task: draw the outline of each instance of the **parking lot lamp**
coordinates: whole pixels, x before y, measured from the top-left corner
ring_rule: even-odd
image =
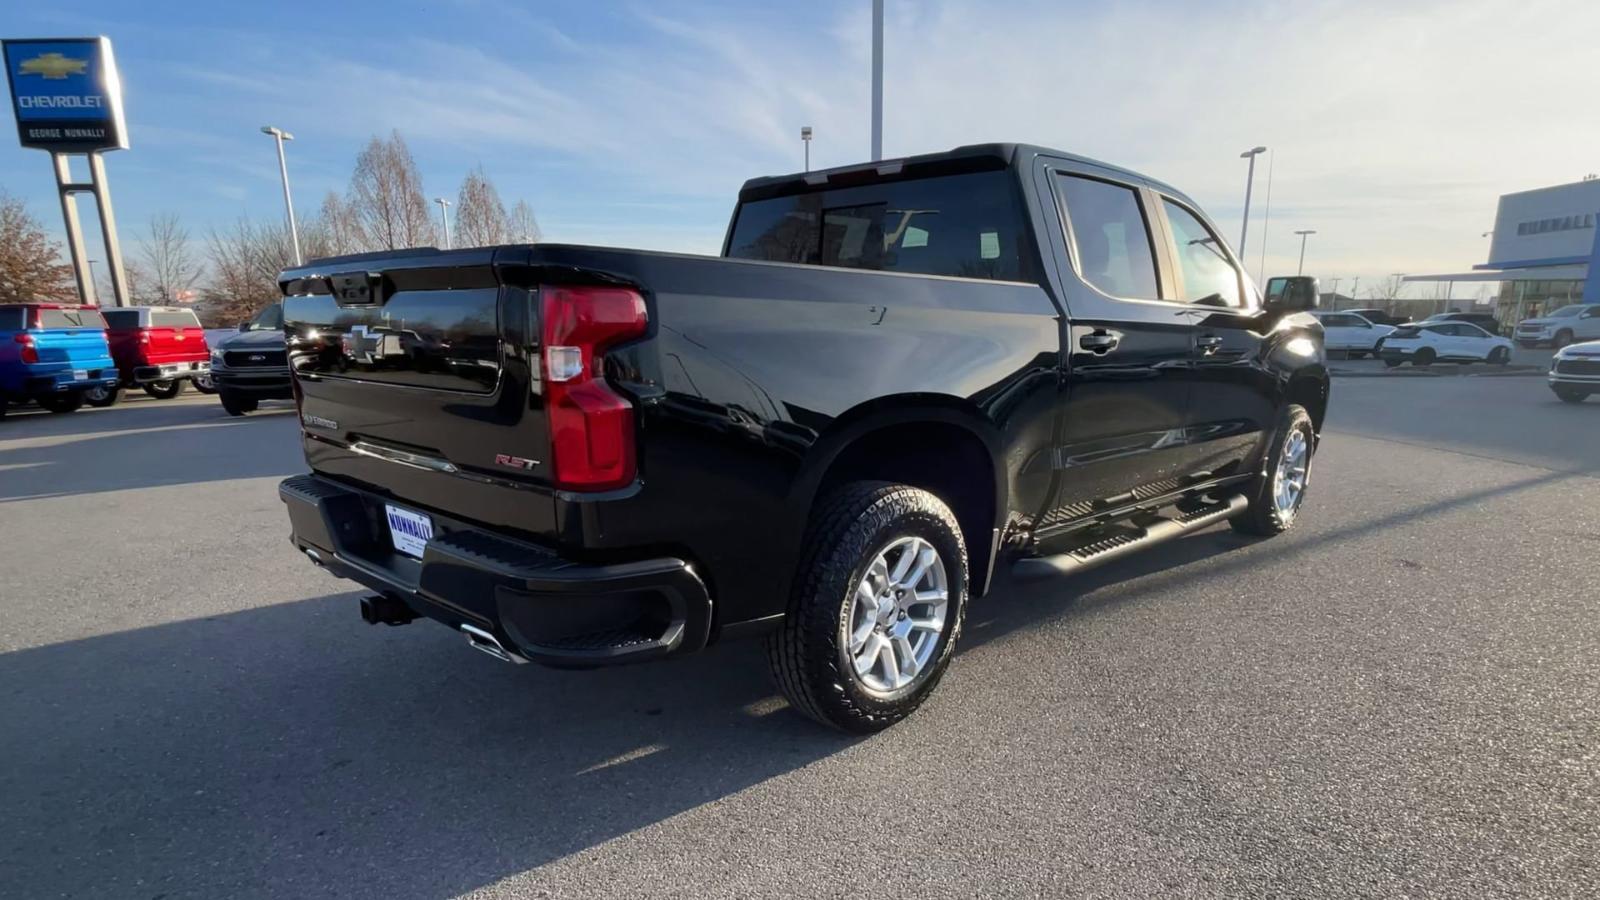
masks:
[[[1297,275],[1303,274],[1303,267],[1307,236],[1317,233],[1315,230],[1297,230],[1294,233],[1302,237],[1302,243],[1297,271]]]
[[[1256,156],[1268,150],[1265,146],[1257,146],[1240,154],[1240,158],[1247,158],[1249,163],[1240,242],[1238,249],[1239,258],[1244,259],[1253,182],[1253,176]]]
[[[291,237],[294,264],[298,267],[302,264],[302,259],[298,234],[285,158],[284,142],[293,140],[293,135],[273,126],[261,126],[261,132],[274,138],[277,151],[287,216]]]

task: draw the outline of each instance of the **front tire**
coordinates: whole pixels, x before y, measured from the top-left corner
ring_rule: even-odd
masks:
[[[252,397],[243,396],[231,391],[223,390],[218,393],[221,404],[228,414],[234,416],[243,416],[248,413],[256,411],[259,405],[259,399]]]
[[[67,393],[40,397],[37,402],[43,408],[53,413],[63,414],[75,412],[83,406],[85,401],[84,395],[80,390]]]
[[[1589,394],[1587,391],[1575,390],[1563,388],[1553,388],[1554,393],[1562,401],[1568,403],[1576,404],[1584,402]]]
[[[212,395],[217,393],[217,389],[210,373],[195,375],[192,379],[193,387],[202,394]]]
[[[1282,411],[1266,460],[1247,491],[1249,507],[1229,522],[1236,532],[1256,536],[1273,536],[1288,530],[1294,523],[1309,485],[1309,476],[1316,439],[1309,413],[1299,405],[1289,404]]]
[[[148,383],[143,386],[144,392],[155,399],[171,399],[177,397],[182,391],[186,383],[185,379],[173,379],[169,381],[156,381]]]
[[[783,627],[767,638],[768,657],[777,686],[797,711],[819,722],[847,732],[865,734],[883,730],[913,713],[936,687],[948,663],[961,630],[967,598],[968,567],[965,543],[953,512],[936,495],[914,487],[882,482],[855,482],[826,495],[813,512]]]
[[[1551,345],[1557,350],[1562,349],[1569,345],[1573,342],[1574,337],[1572,332],[1568,330],[1562,330],[1556,334]]]
[[[1487,358],[1487,362],[1492,365],[1503,366],[1507,365],[1510,361],[1510,351],[1504,347],[1496,347],[1490,353]]]
[[[119,401],[121,394],[121,388],[116,386],[110,387],[97,387],[88,389],[84,393],[84,398],[88,405],[98,408],[106,408],[114,405]]]

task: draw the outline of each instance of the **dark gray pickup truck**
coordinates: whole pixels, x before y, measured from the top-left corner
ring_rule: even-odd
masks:
[[[282,483],[295,545],[313,562],[373,590],[361,606],[368,622],[402,624],[421,616],[441,621],[499,660],[589,666],[680,655],[735,636],[765,635],[776,681],[797,711],[849,731],[880,730],[914,711],[947,668],[970,598],[984,594],[1003,565],[1017,578],[1065,574],[1224,520],[1253,535],[1290,528],[1301,505],[1329,393],[1319,324],[1292,303],[1266,303],[1209,220],[1179,191],[1134,173],[1042,147],[999,144],[747,182],[719,258],[551,244],[317,259],[281,275],[288,347],[310,472]]]

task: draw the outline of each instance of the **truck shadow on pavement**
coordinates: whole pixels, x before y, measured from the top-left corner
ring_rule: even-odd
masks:
[[[680,662],[585,672],[507,666],[473,652],[438,627],[376,628],[359,622],[354,594],[337,594],[0,654],[0,813],[8,828],[0,854],[0,894],[145,897],[340,896],[450,897],[535,869],[841,753],[894,737],[851,740],[810,724],[774,698],[759,642],[728,644]],[[996,597],[975,605],[963,649],[970,650],[1053,618],[1086,615],[1137,599],[1165,578],[1214,580],[1249,562],[1254,544],[1220,528],[1194,535],[1077,577],[1022,587],[999,583]],[[1555,473],[1420,505],[1346,527],[1293,533],[1272,543],[1275,555],[1326,551],[1329,543],[1559,480]],[[1095,592],[1124,581],[1129,589]]]

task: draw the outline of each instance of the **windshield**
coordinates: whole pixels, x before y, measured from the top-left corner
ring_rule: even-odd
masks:
[[[266,330],[281,331],[283,327],[283,317],[281,304],[274,304],[263,309],[249,322],[244,330],[249,331]]]
[[[1556,310],[1548,315],[1554,318],[1574,317],[1578,315],[1585,309],[1585,305],[1570,305]]]

